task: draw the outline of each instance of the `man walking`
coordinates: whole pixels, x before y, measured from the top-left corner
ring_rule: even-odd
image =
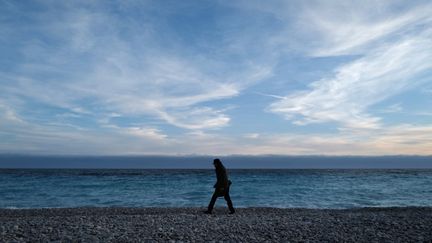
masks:
[[[231,214],[234,214],[235,212],[229,193],[230,185],[232,184],[228,177],[226,169],[223,165],[221,161],[218,159],[214,159],[213,163],[214,165],[217,178],[217,182],[214,186],[215,190],[208,206],[208,210],[203,213],[210,214],[211,214],[215,203],[218,197],[222,197],[223,196],[226,201]]]

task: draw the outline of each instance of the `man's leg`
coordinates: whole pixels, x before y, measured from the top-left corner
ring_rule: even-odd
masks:
[[[224,196],[225,201],[226,200],[228,207],[230,211],[230,213],[235,213],[235,208],[234,210],[233,204],[230,197],[229,192],[229,186]]]
[[[217,199],[217,196],[216,191],[215,191],[208,206],[208,208],[207,212],[210,213],[212,212],[214,205]]]

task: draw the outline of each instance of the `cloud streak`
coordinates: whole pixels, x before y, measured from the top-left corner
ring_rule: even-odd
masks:
[[[201,105],[201,103],[234,97],[251,84],[271,74],[265,67],[245,64],[241,70],[231,70],[227,64],[216,63],[211,56],[201,56],[197,58],[181,49],[176,47],[167,50],[158,43],[163,37],[154,32],[157,24],[150,18],[144,25],[133,19],[128,19],[126,27],[119,16],[95,9],[89,10],[78,4],[56,4],[53,8],[43,13],[30,14],[29,18],[37,19],[32,31],[36,32],[35,38],[24,45],[20,50],[29,58],[15,67],[15,72],[3,71],[2,75],[10,77],[11,81],[3,86],[9,95],[20,96],[39,102],[72,110],[85,109],[92,113],[104,112],[109,113],[115,112],[123,116],[148,115],[155,116],[171,125],[187,129],[199,129],[216,128],[226,126],[230,120],[228,116],[222,112],[223,108],[217,109]],[[47,37],[54,39],[59,48],[53,48],[41,39],[48,33]],[[215,68],[226,70],[222,77],[211,74]],[[91,100],[95,108],[87,105],[83,107],[82,100]],[[60,22],[50,22],[54,18],[59,18]]]
[[[431,23],[431,18],[426,13],[430,12],[431,8],[429,4],[425,7],[416,8],[398,18],[365,24],[357,25],[358,19],[366,21],[371,18],[368,12],[355,10],[354,17],[348,15],[355,20],[351,24],[342,13],[342,19],[326,19],[330,13],[323,16],[314,17],[313,23],[322,22],[321,25],[313,25],[326,33],[323,46],[317,49],[314,55],[361,54],[361,57],[337,67],[332,78],[325,78],[311,83],[308,90],[296,91],[273,103],[269,107],[270,111],[282,115],[296,124],[303,125],[312,123],[335,122],[347,127],[360,128],[376,128],[381,126],[380,117],[375,116],[368,113],[368,108],[393,96],[414,88],[429,81],[425,76],[432,66],[432,54],[424,51],[432,48],[432,30],[428,28],[418,28],[418,26],[426,26]],[[358,47],[367,45],[368,49],[360,49]],[[350,30],[346,30],[344,26],[349,26]],[[402,34],[409,31],[410,35]],[[373,29],[368,32],[368,26]],[[356,37],[357,33],[362,36]]]

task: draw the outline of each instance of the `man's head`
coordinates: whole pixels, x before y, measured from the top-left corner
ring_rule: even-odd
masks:
[[[214,159],[213,163],[215,167],[220,167],[222,165],[222,161],[221,163],[220,159],[216,158],[217,159]]]

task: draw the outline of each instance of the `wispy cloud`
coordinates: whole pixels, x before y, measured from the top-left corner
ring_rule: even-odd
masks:
[[[302,17],[308,30],[315,30],[320,37],[315,49],[310,53],[315,56],[319,56],[364,54],[370,47],[374,48],[377,45],[385,45],[386,41],[393,41],[398,39],[402,35],[412,35],[415,28],[423,29],[423,25],[431,22],[431,17],[432,5],[428,4],[415,5],[408,10],[399,10],[390,2],[367,1],[346,3],[321,1],[315,7],[306,9]]]
[[[191,143],[200,144],[192,147],[194,147],[204,154],[216,154],[220,155],[239,154],[251,154],[255,155],[266,154],[273,154],[296,155],[300,154],[309,155],[392,155],[397,154],[420,155],[431,155],[430,147],[432,146],[432,126],[416,126],[408,124],[402,124],[373,130],[344,130],[337,133],[311,133],[307,134],[295,133],[279,133],[249,134],[242,136],[226,136],[214,134],[202,134],[195,136],[188,137]],[[189,151],[189,145],[182,144],[183,151]]]
[[[166,138],[168,136],[160,133],[162,132],[158,129],[152,128],[134,127],[130,127],[126,129],[127,133],[137,136],[153,139],[161,140]]]
[[[283,154],[288,155],[307,154],[314,155],[318,154],[335,155],[382,155],[403,154],[431,155],[430,148],[432,144],[432,126],[418,126],[404,124],[371,130],[356,130],[348,129],[335,133],[311,133],[307,134],[295,133],[255,133],[239,135],[234,135],[197,131],[169,136],[157,128],[141,126],[127,127],[120,127],[113,125],[102,130],[83,130],[73,126],[69,127],[64,124],[32,124],[24,121],[5,106],[0,106],[0,124],[3,128],[0,134],[3,138],[13,136],[13,140],[1,139],[0,144],[0,152],[15,153],[51,153],[55,150],[55,154],[124,154],[158,154],[177,155],[200,154],[226,155],[233,154]],[[20,147],[15,146],[20,143]]]
[[[239,70],[230,70],[229,64],[216,63],[211,56],[203,55],[196,57],[183,49],[175,47],[167,50],[159,43],[162,37],[154,32],[157,24],[151,19],[141,24],[138,19],[129,19],[122,21],[120,16],[106,12],[102,6],[95,3],[99,8],[89,10],[78,4],[56,4],[45,13],[31,14],[27,17],[38,19],[31,30],[37,33],[34,39],[24,44],[20,50],[29,58],[16,67],[15,72],[9,70],[0,73],[12,81],[3,86],[8,95],[20,96],[50,105],[54,105],[74,111],[85,110],[90,113],[117,113],[124,116],[141,114],[155,116],[172,125],[188,129],[201,129],[222,127],[227,125],[231,119],[223,112],[223,107],[216,109],[201,105],[204,102],[224,99],[236,96],[249,85],[270,75],[271,70],[259,65],[245,65]],[[54,48],[42,40],[46,33],[59,48]],[[224,75],[213,75],[214,69],[226,70]],[[82,100],[91,100],[93,107],[87,103],[83,108]],[[53,22],[53,17],[59,20]]]
[[[348,127],[376,128],[380,126],[380,118],[368,113],[369,107],[397,94],[414,88],[428,81],[424,76],[432,66],[432,53],[423,51],[432,49],[432,30],[424,26],[430,25],[432,20],[427,14],[431,9],[430,5],[416,8],[393,19],[372,18],[369,12],[363,8],[355,9],[346,13],[333,18],[329,16],[332,12],[315,16],[313,23],[325,36],[323,46],[317,49],[316,55],[362,54],[358,59],[341,65],[334,70],[334,77],[321,79],[310,84],[308,90],[292,92],[283,99],[270,104],[269,110],[282,115],[296,124],[306,124],[324,122],[336,122]],[[367,44],[368,49],[363,49],[356,48]],[[357,25],[358,20],[363,24]],[[331,10],[335,10],[332,5]]]
[[[0,110],[3,115],[3,117],[4,121],[16,123],[23,123],[24,121],[20,118],[17,115],[15,111],[8,106],[4,104],[4,103],[1,99],[0,102]]]
[[[401,104],[399,103],[395,104],[393,104],[381,110],[380,111],[380,112],[385,113],[397,113],[403,111],[403,108]]]
[[[247,133],[249,134],[245,134],[244,137],[250,139],[256,139],[260,137],[260,134],[258,133]]]

